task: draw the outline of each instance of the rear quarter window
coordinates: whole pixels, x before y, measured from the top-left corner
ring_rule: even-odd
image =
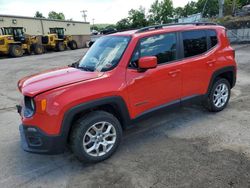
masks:
[[[217,45],[218,44],[218,40],[216,31],[214,30],[207,30],[207,34],[209,38],[211,44],[210,48],[211,46],[211,48]]]

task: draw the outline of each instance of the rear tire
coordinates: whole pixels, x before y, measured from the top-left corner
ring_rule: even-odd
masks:
[[[11,45],[9,51],[10,56],[13,57],[19,57],[23,56],[23,50],[21,46],[19,45]]]
[[[73,41],[69,41],[68,45],[71,50],[74,50],[78,48],[77,44],[75,40],[71,40]]]
[[[65,49],[64,43],[62,42],[58,42],[56,45],[56,50],[59,51],[64,51]]]
[[[95,111],[86,115],[78,120],[75,124],[71,133],[70,138],[70,145],[71,149],[77,158],[81,161],[92,163],[100,162],[108,158],[115,152],[119,145],[121,141],[122,133],[122,129],[120,124],[116,117],[111,114],[104,111]]]
[[[33,50],[36,55],[38,55],[44,53],[44,49],[42,45],[40,44],[34,44],[33,46]]]
[[[231,93],[231,86],[227,79],[221,78],[217,78],[219,79],[216,79],[212,87],[205,102],[205,106],[209,111],[214,112],[218,112],[223,110],[227,105],[229,101]]]

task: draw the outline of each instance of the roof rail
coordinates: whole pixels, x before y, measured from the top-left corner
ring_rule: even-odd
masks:
[[[135,33],[140,33],[152,30],[162,29],[162,28],[170,26],[186,25],[193,25],[197,26],[204,25],[217,25],[216,23],[210,22],[190,22],[188,23],[175,23],[167,24],[155,25],[142,28],[136,31]]]

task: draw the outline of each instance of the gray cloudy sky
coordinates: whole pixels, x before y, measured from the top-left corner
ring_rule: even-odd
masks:
[[[128,11],[133,8],[139,8],[140,5],[148,9],[155,0],[38,0],[0,0],[0,14],[20,15],[25,16],[34,16],[35,12],[38,11],[42,12],[44,16],[47,16],[48,12],[53,10],[57,12],[63,12],[67,19],[73,18],[75,20],[79,21],[83,21],[80,11],[83,10],[88,10],[87,16],[87,21],[92,22],[93,17],[95,19],[95,23],[115,23],[128,15]],[[189,0],[173,0],[174,7],[180,6],[184,6]]]

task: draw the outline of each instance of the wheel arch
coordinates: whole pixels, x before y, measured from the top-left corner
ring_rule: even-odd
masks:
[[[208,94],[212,87],[216,79],[220,77],[220,78],[224,78],[228,80],[231,86],[232,89],[235,85],[236,81],[236,67],[234,66],[227,66],[229,67],[225,67],[215,71],[212,75],[208,88],[207,93]]]
[[[121,124],[123,129],[126,129],[130,122],[130,118],[127,106],[125,102],[122,98],[123,97],[116,96],[112,97],[108,97],[77,105],[67,111],[64,115],[64,116],[61,127],[61,136],[63,136],[67,142],[69,137],[69,136],[75,121],[84,115],[92,111],[95,111],[100,110],[108,112],[112,114],[119,120]]]

